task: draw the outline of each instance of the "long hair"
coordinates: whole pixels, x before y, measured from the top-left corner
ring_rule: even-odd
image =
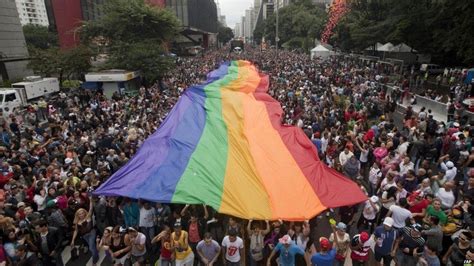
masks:
[[[87,210],[86,210],[83,208],[79,208],[75,213],[73,223],[75,226],[79,221],[79,215],[81,211],[85,213],[87,217]]]

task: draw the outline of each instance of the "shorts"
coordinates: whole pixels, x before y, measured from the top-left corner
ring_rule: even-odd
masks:
[[[379,253],[375,252],[374,254],[374,258],[377,262],[381,262],[383,258],[384,264],[385,265],[390,265],[390,263],[392,260],[393,259],[390,254],[386,255],[383,255]]]
[[[145,261],[145,254],[138,256],[132,255],[130,256],[131,262],[132,264],[137,263],[144,263]]]
[[[194,253],[190,253],[186,258],[180,260],[176,259],[175,262],[175,266],[192,266],[194,263]]]
[[[120,258],[115,258],[113,259],[113,263],[114,265],[117,264],[125,265],[125,261],[129,258],[129,255],[127,254]]]

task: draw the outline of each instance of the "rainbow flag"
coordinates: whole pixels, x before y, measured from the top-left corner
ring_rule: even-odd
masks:
[[[355,204],[368,199],[356,184],[319,160],[315,147],[300,128],[281,125],[282,110],[279,102],[267,94],[269,82],[268,76],[260,75],[254,65],[246,61],[232,61],[209,73],[205,84],[193,86],[185,91],[158,130],[147,139],[134,157],[94,192],[99,195],[122,196],[166,203],[207,204],[219,212],[247,219],[266,219],[303,220],[311,218],[328,208]]]

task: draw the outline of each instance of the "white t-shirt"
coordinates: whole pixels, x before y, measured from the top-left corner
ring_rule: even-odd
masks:
[[[375,219],[378,212],[379,212],[380,208],[377,204],[374,204],[376,208],[372,207],[371,203],[367,200],[364,207],[363,212],[363,214],[364,218],[370,221]]]
[[[457,169],[456,167],[450,168],[449,169],[443,161],[440,165],[443,170],[445,170],[445,178],[447,181],[451,181],[455,178],[457,173]]]
[[[139,232],[134,242],[134,244],[135,244],[145,245],[146,241],[146,236],[143,234]],[[134,256],[141,256],[145,254],[146,252],[146,246],[143,251],[139,251],[136,247],[137,246],[133,245],[132,247],[131,254]]]
[[[382,176],[382,174],[381,170],[377,168],[371,167],[370,169],[369,176],[369,180],[371,184],[377,185],[379,180]]]
[[[154,208],[152,207],[149,209],[148,210],[143,207],[140,208],[139,219],[139,226],[142,227],[153,227],[154,225],[154,220],[155,214],[156,212]]]
[[[453,192],[451,191],[448,192],[444,189],[446,188],[440,188],[436,194],[437,197],[441,199],[442,207],[446,209],[446,208],[450,208],[454,205],[455,201],[455,197]]]
[[[36,194],[33,199],[33,200],[36,204],[38,207],[38,211],[40,211],[44,210],[46,206],[45,201],[46,198],[40,195]]]
[[[240,254],[240,249],[243,249],[244,245],[243,244],[243,240],[239,237],[238,236],[234,242],[229,241],[229,236],[225,236],[223,240],[222,241],[222,246],[227,249],[226,250],[225,258],[230,262],[240,262],[241,257]]]
[[[412,218],[412,213],[408,210],[397,205],[392,205],[389,209],[392,213],[391,217],[394,219],[393,227],[398,228],[402,228],[406,226],[406,221],[408,218]]]

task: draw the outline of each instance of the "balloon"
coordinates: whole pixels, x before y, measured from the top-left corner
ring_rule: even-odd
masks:
[[[332,4],[329,11],[329,18],[327,22],[324,30],[321,36],[321,43],[327,43],[332,34],[335,27],[339,21],[349,10],[349,5],[346,0],[335,0]]]

